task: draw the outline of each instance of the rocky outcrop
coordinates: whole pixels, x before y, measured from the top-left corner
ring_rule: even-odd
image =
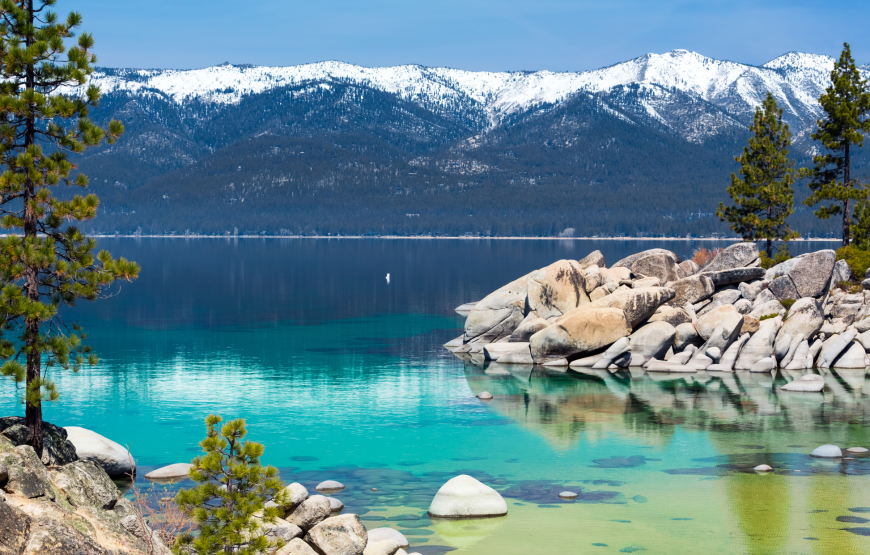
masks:
[[[681,277],[677,263],[669,254],[659,253],[653,253],[640,258],[633,262],[629,269],[634,275],[649,278],[653,277],[658,278],[660,284],[678,280]]]
[[[590,310],[600,308],[617,308],[623,311],[628,322],[633,327],[651,317],[661,305],[673,298],[675,293],[672,289],[659,287],[650,287],[618,291],[586,305],[580,307],[574,311]]]
[[[546,319],[557,317],[583,304],[589,303],[589,299],[585,291],[583,270],[577,262],[568,260],[560,260],[547,267],[532,273],[528,278],[527,293],[528,307],[541,318]]]
[[[503,336],[508,337],[524,319],[528,284],[529,274],[506,285],[482,299],[470,312],[465,324],[465,342],[477,339],[494,341]]]
[[[711,278],[706,275],[700,274],[680,279],[668,285],[675,291],[675,296],[667,304],[674,307],[682,307],[688,304],[694,304],[709,298],[715,293],[715,286]]]
[[[554,357],[565,357],[596,350],[610,345],[619,339],[627,336],[632,332],[624,311],[618,308],[591,308],[581,307],[570,312],[558,319],[554,324],[535,334],[530,339],[531,354],[536,360]]]
[[[43,452],[42,461],[47,465],[57,466],[67,464],[78,460],[75,447],[68,439],[68,435],[66,430],[48,422],[43,422]],[[8,438],[17,446],[30,444],[30,431],[26,426],[24,417],[11,416],[0,418],[0,432]]]
[[[829,283],[836,260],[836,252],[832,250],[822,250],[802,256],[788,273],[796,288],[799,298],[808,297],[818,297],[824,293]]]

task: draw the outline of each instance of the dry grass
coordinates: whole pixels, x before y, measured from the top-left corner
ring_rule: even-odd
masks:
[[[709,262],[714,258],[721,252],[721,248],[716,248],[709,250],[704,247],[698,247],[693,253],[692,260],[697,264],[702,267]]]
[[[151,484],[147,490],[143,490],[134,484],[132,490],[137,514],[142,522],[147,522],[155,533],[166,546],[170,547],[174,545],[177,536],[190,532],[194,529],[194,524],[175,502],[171,491],[167,485],[159,487],[155,484]]]

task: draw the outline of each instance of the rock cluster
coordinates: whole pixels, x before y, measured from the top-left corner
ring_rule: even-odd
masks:
[[[766,270],[760,267],[759,251],[754,243],[737,243],[726,248],[702,268],[664,249],[651,249],[622,259],[608,268],[599,250],[579,261],[562,260],[520,278],[485,297],[470,309],[463,334],[444,346],[461,357],[509,364],[539,364],[555,367],[610,369],[640,366],[651,372],[735,371],[768,372],[782,368],[787,379],[796,381],[782,388],[788,391],[820,391],[825,383],[813,377],[796,379],[814,367],[870,368],[870,291],[849,294],[837,285],[851,278],[848,266],[830,249],[801,255]]]

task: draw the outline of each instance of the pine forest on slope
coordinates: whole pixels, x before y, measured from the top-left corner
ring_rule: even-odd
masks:
[[[793,155],[805,166],[816,147],[809,137],[821,112],[817,99],[828,84],[833,58],[791,52],[759,67],[712,59],[678,49],[662,55],[652,54],[602,69],[577,73],[531,72],[492,73],[414,66],[367,68],[334,61],[282,68],[228,65],[190,71],[101,69],[91,77],[105,95],[92,117],[98,124],[117,117],[127,126],[119,143],[87,152],[79,164],[103,202],[92,232],[149,234],[416,235],[553,236],[570,227],[583,236],[706,236],[731,232],[714,215],[746,139],[753,111],[770,91],[783,109],[795,139]],[[800,202],[808,193],[804,184],[798,182],[791,226],[806,237],[836,235],[835,222],[817,220]],[[859,180],[867,176],[866,154],[859,152],[854,164]]]

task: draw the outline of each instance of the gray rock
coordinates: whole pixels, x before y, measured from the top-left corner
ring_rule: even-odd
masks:
[[[475,302],[464,303],[458,306],[454,309],[456,313],[463,317],[467,317],[473,308],[477,305],[479,301],[473,301]]]
[[[0,502],[0,552],[4,555],[17,555],[23,552],[30,534],[31,522],[31,518],[16,508],[4,502]]]
[[[675,327],[665,322],[651,322],[633,332],[629,339],[631,352],[633,356],[632,361],[632,365],[642,365],[648,360],[652,358],[662,359],[670,346],[673,344],[676,333]],[[637,355],[637,360],[634,359],[634,355]]]
[[[77,461],[61,467],[58,471],[50,472],[50,479],[67,498],[74,507],[93,507],[105,510],[112,510],[121,495],[120,491],[105,471],[90,461]]]
[[[754,471],[760,473],[765,473],[769,472],[773,470],[769,465],[765,464],[760,464],[762,465],[758,465],[753,468]]]
[[[851,271],[846,260],[838,260],[833,267],[832,273],[828,287],[829,291],[834,289],[841,282],[846,281],[850,281],[852,276]]]
[[[821,368],[830,368],[839,355],[849,346],[855,338],[857,334],[856,330],[852,329],[846,331],[841,335],[832,336],[830,342],[826,341],[819,356],[818,366]]]
[[[733,303],[738,312],[742,314],[747,315],[751,312],[752,308],[752,304],[748,299],[742,298]]]
[[[510,342],[515,342],[519,343],[528,342],[531,336],[552,324],[548,320],[538,317],[530,319],[525,319],[513,332],[510,337]]]
[[[529,350],[529,342],[509,342],[490,343],[484,346],[482,350],[484,355],[485,360],[497,361],[506,355],[517,352],[518,354]]]
[[[727,348],[718,362],[719,370],[724,371],[732,371],[733,369],[740,351],[743,346],[748,340],[750,336],[746,333],[744,333]]]
[[[429,515],[433,517],[452,518],[475,518],[507,515],[507,506],[503,498],[498,492],[467,475],[461,475],[451,479],[441,487],[435,496],[429,508]]]
[[[761,359],[756,362],[749,370],[756,373],[766,372],[770,372],[776,369],[776,362],[773,356],[769,356]]]
[[[618,268],[622,267],[630,269],[634,262],[652,254],[664,254],[673,259],[675,263],[679,264],[681,261],[680,257],[670,251],[663,249],[656,248],[643,251],[629,256],[612,265],[612,268]]]
[[[725,317],[716,327],[702,347],[699,348],[697,355],[692,357],[690,363],[694,362],[704,355],[709,356],[711,363],[719,363],[718,356],[711,356],[708,352],[715,348],[720,353],[726,352],[732,343],[735,342],[740,335],[743,324],[744,317],[738,313],[732,312]]]
[[[695,328],[700,336],[706,341],[711,337],[715,329],[727,318],[733,314],[739,314],[734,306],[729,304],[725,304],[717,307],[710,311],[700,316],[695,324]]]
[[[755,299],[753,302],[753,309],[766,303],[773,301],[779,301],[767,288],[757,294]]]
[[[125,447],[93,431],[79,427],[64,427],[68,435],[68,440],[72,442],[75,447],[79,459],[92,461],[99,466],[111,477],[127,476],[135,473],[136,465],[134,458]]]
[[[712,347],[705,350],[705,355],[711,359],[714,363],[718,363],[721,357],[721,352],[719,348],[715,347]]]
[[[760,322],[759,331],[752,335],[741,350],[735,365],[735,369],[740,370],[751,370],[762,358],[772,357],[775,339],[783,321],[778,317]]]
[[[825,458],[839,458],[843,457],[841,449],[837,446],[829,444],[818,447],[809,454],[814,457]]]
[[[792,338],[785,356],[779,361],[779,366],[782,368],[786,368],[790,364],[801,345],[805,343],[803,334],[799,333]],[[779,333],[780,337],[792,337],[788,334],[784,334],[781,328]],[[808,344],[807,346],[807,352],[808,350]]]
[[[330,493],[334,493],[345,489],[345,486],[341,483],[337,481],[332,480],[328,480],[320,483],[314,489],[319,492]]]
[[[672,257],[667,254],[661,253],[653,253],[640,258],[635,261],[631,264],[630,269],[634,275],[638,276],[653,277],[658,278],[660,283],[665,283],[678,280],[680,276],[679,275],[677,263]]]
[[[534,272],[529,276],[527,284],[527,300],[529,308],[542,318],[547,319],[561,316],[565,313],[583,304],[589,303],[589,299],[585,291],[583,271],[577,262],[570,260],[560,260],[548,266]]]
[[[715,272],[743,267],[747,266],[760,257],[757,245],[753,242],[743,242],[734,244],[724,249],[710,262],[702,268],[702,272]]]
[[[394,555],[398,553],[402,550],[397,541],[388,538],[387,540],[375,541],[369,540],[362,555]]]
[[[129,515],[119,521],[120,526],[131,535],[141,541],[148,550],[149,555],[172,555],[171,550],[166,547],[159,534],[152,530],[146,521],[138,515]]]
[[[288,514],[296,508],[300,506],[302,502],[308,498],[309,494],[308,490],[302,485],[298,483],[292,483],[285,487],[285,492],[288,499],[288,504],[282,507]]]
[[[862,369],[866,367],[866,352],[862,344],[856,341],[852,341],[844,350],[833,363],[832,367],[836,368],[851,369]]]
[[[325,496],[319,495],[314,495],[309,497],[304,501],[291,513],[284,518],[289,522],[307,531],[328,517],[331,512],[331,506],[329,501]]]
[[[605,369],[617,358],[631,350],[631,345],[628,337],[622,337],[611,345],[603,354],[600,360],[593,365],[593,368],[598,369]]]
[[[579,266],[583,269],[586,269],[594,265],[600,268],[606,267],[605,259],[603,255],[600,250],[596,250],[591,253],[584,258],[578,261]]]
[[[813,374],[807,374],[779,388],[784,391],[807,392],[820,392],[824,389],[825,385],[824,379],[821,376]]]
[[[273,541],[280,538],[286,542],[290,542],[294,539],[302,537],[304,533],[302,529],[297,526],[279,518],[274,523],[264,523],[263,526],[266,530],[266,536]]]
[[[285,546],[278,550],[274,555],[319,555],[315,550],[304,541],[302,539],[296,538],[285,544]]]
[[[781,301],[787,299],[797,300],[800,296],[796,287],[791,278],[787,275],[778,277],[772,281],[768,289],[777,299]]]
[[[506,285],[485,297],[471,310],[465,323],[465,342],[480,338],[485,341],[491,342],[503,336],[509,336],[524,319],[529,278],[531,273]]]
[[[78,460],[75,447],[67,438],[67,432],[62,428],[43,420],[43,449],[42,462],[48,466],[61,466]],[[30,442],[30,431],[26,426],[24,417],[10,416],[0,418],[0,432],[8,437],[15,446],[26,445]]]
[[[749,282],[765,277],[765,269],[754,267],[749,268],[737,268],[728,270],[714,271],[702,270],[701,274],[709,276],[716,287],[719,287],[731,284],[737,284],[743,282]]]
[[[6,467],[7,475],[7,480],[3,487],[6,492],[32,499],[37,497],[46,496],[53,500],[54,496],[47,470],[32,448],[28,445],[13,447],[10,441],[0,435],[0,465]]]
[[[795,284],[799,297],[818,297],[824,293],[829,283],[836,260],[836,253],[832,250],[822,250],[802,256],[799,262],[787,273]]]
[[[813,360],[808,360],[810,349],[808,340],[802,340],[789,361],[783,360],[785,370],[796,370],[813,368]]]
[[[702,343],[702,339],[696,330],[693,324],[689,323],[685,323],[675,327],[674,348],[677,351],[681,351],[690,345],[699,345]]]
[[[864,333],[870,330],[870,316],[856,323],[855,326],[856,330],[860,333]]]
[[[493,396],[490,392],[486,391],[485,391],[477,395],[476,397],[482,400],[490,400],[494,397]]]
[[[568,491],[564,491],[559,493],[559,497],[563,499],[575,499],[580,496],[578,495],[580,494],[574,492]]]
[[[800,261],[800,257],[794,257],[767,270],[764,280],[771,281],[777,277],[788,274]]]
[[[773,300],[757,306],[750,312],[750,315],[756,318],[760,319],[771,314],[775,314],[780,317],[784,317],[786,313],[786,309],[777,299]]]
[[[331,515],[334,516],[339,513],[343,510],[344,506],[343,502],[338,499],[334,497],[328,497],[330,504],[331,511]]]
[[[853,322],[863,307],[863,294],[853,294],[851,295],[838,295],[830,312],[831,317],[835,319],[848,319]]]
[[[750,302],[755,300],[756,296],[763,290],[768,288],[770,282],[766,280],[757,280],[752,282],[743,282],[738,285],[738,288],[745,299],[749,300]]]
[[[162,480],[183,479],[187,478],[189,474],[189,470],[193,468],[193,465],[189,463],[175,463],[152,471],[146,474],[144,478],[151,480]]]
[[[394,529],[387,527],[380,527],[368,531],[368,540],[370,543],[389,539],[394,540],[398,543],[400,548],[405,548],[409,547],[409,543],[406,537],[400,532]]]
[[[500,357],[498,362],[501,364],[534,364],[534,361],[531,355],[530,348],[526,347],[521,351],[514,351]]]
[[[45,516],[31,520],[31,533],[22,555],[109,555],[108,551],[100,547],[96,540],[89,536],[81,533],[74,527],[59,520]]]
[[[692,276],[700,271],[700,267],[692,260],[685,260],[679,264],[679,268],[682,270],[684,277]]]
[[[870,290],[870,278],[862,280],[861,284],[864,290]]]
[[[815,336],[819,331],[824,322],[824,317],[818,301],[810,297],[806,297],[796,301],[789,310],[781,332],[795,337],[800,334],[809,339]]]
[[[696,314],[700,317],[720,306],[727,305],[732,305],[741,298],[741,293],[736,289],[725,289],[715,293],[711,299],[711,303],[699,312]]]
[[[778,338],[775,342],[774,351],[774,355],[778,362],[787,356],[790,346],[792,342],[792,338],[789,334],[784,334],[780,331]]]

